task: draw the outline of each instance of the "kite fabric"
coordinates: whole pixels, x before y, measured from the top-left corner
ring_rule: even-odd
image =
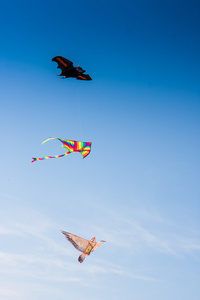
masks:
[[[73,152],[80,152],[84,159],[90,153],[91,149],[91,142],[82,142],[70,140],[61,139],[56,137],[52,137],[44,141],[42,144],[46,142],[51,139],[58,139],[63,144],[62,147],[68,149],[68,152],[65,153],[60,155],[52,156],[47,156],[40,158],[34,158],[33,156],[31,163],[35,162],[33,161],[38,161],[47,159],[52,158],[57,158],[65,156]]]

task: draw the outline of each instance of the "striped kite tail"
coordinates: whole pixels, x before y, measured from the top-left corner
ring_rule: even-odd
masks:
[[[71,151],[69,151],[65,153],[60,155],[52,156],[48,156],[40,158],[34,158],[33,156],[31,163],[35,162],[36,161],[44,160],[52,158],[57,158],[65,156],[71,153],[69,152]]]

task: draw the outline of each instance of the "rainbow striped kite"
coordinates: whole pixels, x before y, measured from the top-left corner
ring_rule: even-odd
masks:
[[[83,156],[84,159],[90,153],[91,149],[91,142],[82,142],[70,140],[61,139],[56,137],[52,137],[44,141],[42,144],[46,142],[51,139],[57,139],[63,143],[62,147],[68,149],[68,152],[65,153],[60,155],[52,156],[48,156],[40,158],[31,158],[34,159],[30,162],[32,163],[35,161],[45,160],[46,159],[53,158],[57,158],[65,156],[73,152],[80,152]]]

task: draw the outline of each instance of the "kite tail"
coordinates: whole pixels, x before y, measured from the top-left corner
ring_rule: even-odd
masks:
[[[83,262],[87,255],[83,253],[83,254],[78,257],[78,260],[81,264]]]
[[[43,144],[49,140],[52,139],[60,139],[56,137],[52,137],[50,138],[49,138],[41,143]]]
[[[57,158],[65,156],[71,153],[69,152],[71,151],[69,151],[65,153],[60,155],[52,156],[48,156],[40,158],[32,158],[31,164],[32,163],[36,161],[44,160],[52,158]]]

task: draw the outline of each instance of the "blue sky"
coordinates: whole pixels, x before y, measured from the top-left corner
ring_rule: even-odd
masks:
[[[80,299],[85,300],[92,296],[95,300],[128,298],[138,300],[199,299],[200,263],[200,171],[200,133],[200,5],[198,1],[134,1],[58,1],[37,1],[32,2],[22,1],[7,1],[1,3],[0,12],[1,39],[0,58],[0,92],[1,96],[0,125],[1,130],[0,215],[0,298],[4,300]],[[80,155],[75,153],[63,158],[32,163],[30,158],[64,153],[60,143],[54,140],[42,145],[42,141],[52,136],[92,142],[92,152],[84,161]],[[80,265],[77,260],[79,254],[60,232],[60,228],[88,239],[95,237],[106,242]],[[83,82],[72,79],[60,80],[56,75],[60,72],[51,60],[55,55],[62,55],[85,69],[94,80],[90,82]]]

